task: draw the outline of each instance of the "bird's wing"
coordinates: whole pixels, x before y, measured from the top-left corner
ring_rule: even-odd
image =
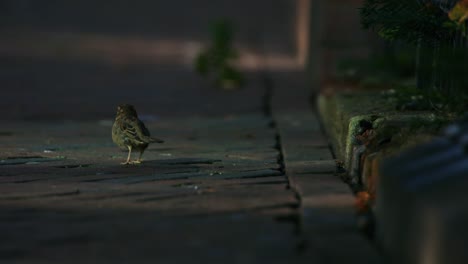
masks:
[[[132,117],[129,118],[125,118],[120,124],[121,125],[121,129],[123,132],[126,138],[137,143],[141,144],[146,142],[144,135],[142,135],[142,131],[147,128],[141,125],[143,123],[136,118]]]

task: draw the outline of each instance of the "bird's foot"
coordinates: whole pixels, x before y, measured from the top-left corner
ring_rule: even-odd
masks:
[[[143,162],[140,160],[135,160],[130,163],[132,164],[140,164]]]
[[[129,165],[132,163],[128,161],[120,163],[122,165]]]

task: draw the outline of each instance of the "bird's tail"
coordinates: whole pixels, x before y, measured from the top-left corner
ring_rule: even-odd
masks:
[[[164,140],[158,139],[159,138],[150,137],[150,142],[153,143],[164,143]]]

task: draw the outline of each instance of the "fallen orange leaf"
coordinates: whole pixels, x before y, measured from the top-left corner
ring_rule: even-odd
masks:
[[[362,191],[357,193],[355,205],[358,212],[365,212],[369,210],[370,204],[370,199],[371,197],[369,193],[365,191]]]

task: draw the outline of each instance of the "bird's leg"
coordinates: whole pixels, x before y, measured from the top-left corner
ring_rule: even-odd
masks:
[[[136,164],[140,164],[142,162],[141,158],[143,154],[144,150],[145,149],[141,149],[140,151],[139,158],[135,161],[133,162]]]
[[[130,160],[132,148],[131,146],[128,146],[129,152],[128,151],[128,156],[126,162],[120,164],[125,165],[130,164]]]

